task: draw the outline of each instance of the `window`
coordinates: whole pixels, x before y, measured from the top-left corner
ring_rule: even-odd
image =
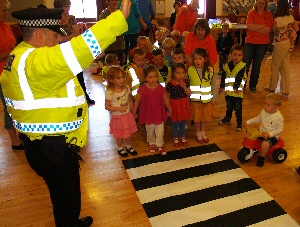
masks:
[[[71,2],[70,15],[74,15],[80,22],[80,19],[93,19],[97,18],[97,7],[96,0],[71,0]]]

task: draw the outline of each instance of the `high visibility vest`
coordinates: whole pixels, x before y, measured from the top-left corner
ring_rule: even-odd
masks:
[[[85,145],[87,140],[88,118],[88,109],[84,93],[75,75],[81,72],[90,65],[96,57],[100,55],[102,51],[115,40],[115,36],[124,33],[128,28],[126,19],[122,13],[119,11],[112,14],[106,19],[100,21],[81,35],[72,39],[71,41],[52,47],[46,47],[36,48],[25,42],[23,42],[14,49],[8,59],[7,63],[0,80],[9,114],[10,114],[13,120],[14,127],[19,131],[29,136],[32,140],[41,138],[46,135],[66,135],[67,142],[76,136],[79,146]],[[102,26],[107,26],[108,31],[103,35]]]
[[[165,87],[165,83],[166,84],[162,75],[158,69],[157,68],[158,76],[158,82],[164,87]]]
[[[188,73],[190,81],[190,88],[192,92],[191,96],[190,97],[191,101],[200,101],[204,103],[206,103],[211,102],[211,101],[213,97],[212,91],[211,84],[213,77],[213,69],[212,69],[205,74],[204,78],[202,78],[202,75],[198,75],[198,73],[195,67],[191,66],[188,70]]]
[[[134,68],[130,67],[129,66],[128,70],[131,76],[132,81],[132,85],[131,89],[132,91],[132,95],[135,97],[137,94],[137,92],[141,84],[141,83]]]
[[[226,73],[225,85],[225,89],[226,95],[230,96],[243,98],[243,89],[245,85],[247,78],[246,70],[240,85],[239,84],[238,90],[240,91],[239,93],[235,93],[234,90],[234,86],[235,78],[240,70],[246,66],[246,63],[245,63],[241,61],[236,65],[232,71],[231,72],[229,68],[227,63],[226,65],[225,63],[224,70]]]
[[[153,48],[156,49],[160,49],[161,47],[160,48],[159,44],[157,40],[153,45]]]

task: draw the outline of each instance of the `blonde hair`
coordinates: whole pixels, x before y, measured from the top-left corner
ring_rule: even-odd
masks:
[[[190,32],[188,31],[184,31],[182,34],[182,40],[185,40],[188,35]]]
[[[266,100],[272,100],[270,101],[274,102],[275,106],[281,106],[282,100],[282,96],[280,94],[276,93],[272,93],[266,96]]]
[[[164,48],[169,48],[167,47],[171,48],[175,48],[176,44],[174,40],[171,38],[167,38],[163,41],[162,46]]]
[[[112,90],[113,92],[114,87],[115,87],[113,82],[112,80],[117,76],[121,74],[122,75],[125,77],[126,77],[126,73],[122,68],[121,66],[120,66],[113,65],[109,67],[107,74],[107,88],[108,90]]]

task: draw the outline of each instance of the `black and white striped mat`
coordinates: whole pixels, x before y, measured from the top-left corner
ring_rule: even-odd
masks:
[[[232,227],[245,226],[299,226],[276,202],[271,196],[270,196],[255,182],[224,152],[215,144],[195,147],[169,152],[164,156],[158,154],[130,159],[122,161],[152,226],[158,226],[162,227],[173,226],[203,226],[207,227],[216,226],[228,226]]]

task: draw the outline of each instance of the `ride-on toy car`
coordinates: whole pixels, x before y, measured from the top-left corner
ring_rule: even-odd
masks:
[[[247,130],[246,135],[242,144],[242,147],[237,156],[238,160],[243,163],[247,163],[255,153],[260,152],[261,152],[261,144],[262,140],[257,137],[260,137],[261,135],[260,131],[257,129],[252,127],[248,127]],[[276,163],[281,163],[285,161],[287,157],[287,152],[284,148],[284,143],[280,136],[278,142],[273,146],[269,149],[268,155],[271,155],[273,159]]]

